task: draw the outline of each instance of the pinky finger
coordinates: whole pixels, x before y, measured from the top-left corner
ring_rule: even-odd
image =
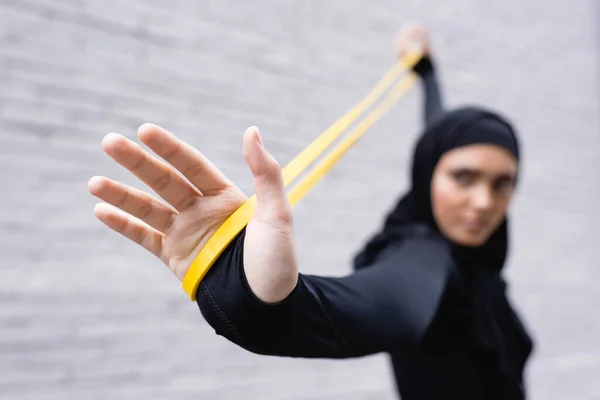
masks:
[[[164,262],[162,255],[163,251],[162,245],[164,234],[158,231],[136,218],[113,206],[106,203],[98,203],[94,208],[94,213],[97,218],[107,226],[118,233],[134,242],[149,251]]]

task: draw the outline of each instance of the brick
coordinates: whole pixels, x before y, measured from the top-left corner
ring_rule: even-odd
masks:
[[[597,255],[599,146],[598,39],[589,15],[600,15],[594,3],[547,1],[541,10],[536,3],[459,1],[444,3],[432,1],[274,2],[116,1],[89,2],[79,1],[8,0],[0,3],[0,184],[7,189],[0,198],[0,390],[5,399],[201,398],[294,399],[395,399],[387,357],[381,355],[345,361],[287,359],[249,354],[215,334],[181,290],[179,283],[159,260],[103,227],[91,212],[96,200],[87,193],[86,184],[91,175],[102,174],[148,190],[102,152],[100,141],[107,132],[119,132],[136,141],[136,128],[145,121],[160,123],[206,153],[247,195],[253,193],[252,179],[241,153],[241,136],[247,125],[258,124],[267,147],[283,165],[365,95],[393,63],[392,36],[408,20],[419,19],[431,27],[443,90],[448,106],[477,103],[499,110],[510,118],[521,133],[525,159],[523,182],[513,208],[512,251],[507,268],[510,293],[539,343],[527,373],[529,391],[535,399],[595,399],[600,391],[593,379],[600,371],[599,325],[593,313],[599,308]],[[361,139],[295,210],[298,249],[302,272],[330,275],[348,274],[353,255],[378,227],[407,185],[411,150],[421,125],[422,94],[417,87]],[[342,223],[351,227],[340,236]]]

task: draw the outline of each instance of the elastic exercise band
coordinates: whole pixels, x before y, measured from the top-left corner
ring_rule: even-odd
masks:
[[[417,53],[408,55],[395,64],[365,98],[346,114],[340,118],[284,167],[282,171],[285,187],[295,179],[355,120],[384,92],[388,89],[401,73],[412,68],[420,59],[421,55]],[[292,207],[296,205],[308,192],[358,140],[366,131],[388,112],[391,107],[407,92],[417,79],[415,73],[409,72],[408,76],[395,85],[385,98],[361,123],[300,181],[288,192],[288,198]],[[229,217],[216,231],[200,251],[185,275],[182,285],[184,290],[192,301],[196,301],[196,292],[200,283],[214,262],[231,242],[244,228],[253,216],[256,205],[256,194],[247,200],[235,211]]]

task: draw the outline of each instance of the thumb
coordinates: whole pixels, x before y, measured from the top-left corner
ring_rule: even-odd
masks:
[[[252,126],[245,131],[243,141],[243,155],[254,177],[254,187],[257,199],[257,203],[256,218],[260,220],[271,224],[276,223],[278,226],[290,224],[292,219],[291,207],[288,200],[281,169],[279,164],[276,160],[265,148],[262,143],[259,131],[257,127]]]

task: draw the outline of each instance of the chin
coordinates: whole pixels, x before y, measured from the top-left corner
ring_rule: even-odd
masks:
[[[470,247],[477,247],[482,246],[486,242],[489,237],[489,235],[480,234],[476,234],[468,232],[464,232],[459,234],[453,235],[452,240],[456,243],[463,246]]]

